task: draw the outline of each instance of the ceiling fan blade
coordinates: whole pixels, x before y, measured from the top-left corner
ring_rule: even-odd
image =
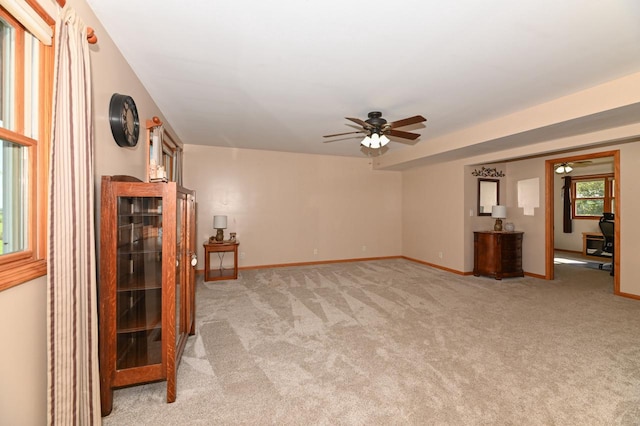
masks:
[[[340,142],[351,141],[351,142],[355,139],[360,139],[360,136],[344,136],[346,137],[342,137],[335,139],[327,139],[322,141],[323,144],[333,143]]]
[[[427,121],[424,117],[420,115],[416,115],[416,116],[411,117],[400,120],[395,121],[389,124],[390,127],[393,128],[401,127],[422,122]]]
[[[330,137],[333,137],[345,135],[359,133],[367,133],[367,131],[363,130],[359,130],[361,131],[357,131],[342,133],[327,135],[322,136],[326,138]]]
[[[392,129],[385,133],[391,136],[393,136],[401,138],[414,140],[418,138],[421,134],[407,132],[398,130],[396,130]]]
[[[344,117],[347,119],[358,124],[363,127],[367,129],[374,127],[360,119],[356,118]]]

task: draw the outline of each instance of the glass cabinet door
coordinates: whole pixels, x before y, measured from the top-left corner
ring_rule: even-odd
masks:
[[[175,343],[176,347],[179,347],[183,332],[184,314],[183,310],[184,300],[184,282],[183,275],[185,266],[184,263],[184,237],[183,220],[185,204],[183,195],[179,194],[176,201],[176,260],[175,283]]]
[[[160,364],[162,360],[162,241],[163,234],[162,209],[162,197],[117,197],[117,229],[116,290],[116,369],[119,370],[153,364]]]
[[[185,293],[189,299],[186,303],[186,313],[185,317],[186,321],[185,327],[188,334],[195,334],[195,279],[197,260],[195,249],[196,245],[196,225],[195,206],[196,202],[194,193],[187,196],[187,203],[185,213],[186,217],[185,219],[186,239],[185,260],[190,263],[184,268],[186,269],[185,278],[187,289]]]
[[[192,258],[193,252],[193,237],[194,231],[193,216],[195,200],[192,195],[185,193],[179,193],[176,202],[176,248],[175,299],[175,337],[176,353],[180,353],[183,349],[189,334],[193,334],[193,322],[195,298],[193,280],[193,273],[195,266],[195,257]]]

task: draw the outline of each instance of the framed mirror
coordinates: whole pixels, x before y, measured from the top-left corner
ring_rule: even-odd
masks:
[[[492,206],[499,204],[499,189],[500,183],[499,179],[492,179],[478,178],[478,203],[477,208],[478,216],[491,216]]]

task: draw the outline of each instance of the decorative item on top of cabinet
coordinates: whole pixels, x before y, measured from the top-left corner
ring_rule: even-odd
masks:
[[[168,181],[165,169],[162,162],[162,152],[164,133],[164,129],[162,121],[157,117],[153,117],[152,121],[148,119],[146,124],[147,130],[147,178],[148,182],[166,182]]]
[[[100,311],[100,362],[102,415],[108,415],[112,409],[114,388],[161,380],[167,380],[167,403],[176,400],[176,370],[188,336],[195,333],[195,228],[195,193],[173,183],[145,183],[129,176],[102,176],[101,199],[100,277],[99,307]]]
[[[146,124],[147,132],[147,180],[150,182],[176,182],[182,186],[182,146],[177,142],[173,138],[168,131],[166,131],[161,120],[157,116],[150,120],[147,120]]]
[[[523,232],[489,231],[479,231],[474,233],[474,266],[473,275],[478,276],[483,275],[493,277],[498,280],[510,277],[520,277],[525,276],[522,267],[522,248]]]

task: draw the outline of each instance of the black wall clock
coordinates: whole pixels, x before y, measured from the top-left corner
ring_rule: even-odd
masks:
[[[139,134],[139,119],[137,109],[134,101],[130,96],[114,93],[111,98],[109,109],[109,120],[113,136],[117,144],[122,147],[133,147],[137,145]]]

